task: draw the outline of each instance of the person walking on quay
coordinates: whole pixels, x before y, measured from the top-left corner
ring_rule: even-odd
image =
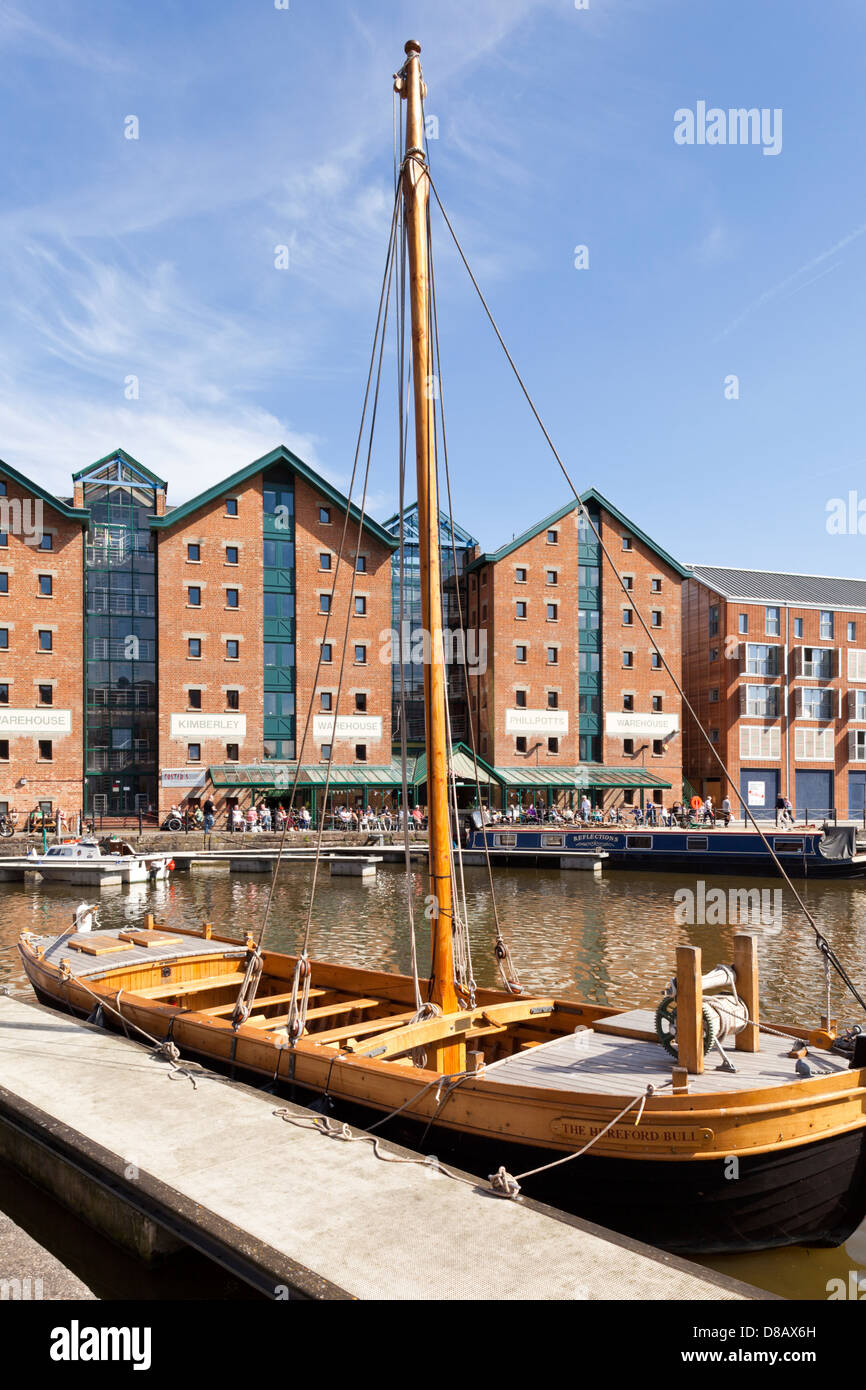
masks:
[[[205,802],[203,807],[204,823],[204,829],[206,833],[210,833],[213,829],[215,821],[215,806],[213,800],[209,797]]]
[[[777,828],[784,824],[784,820],[786,812],[786,799],[780,792],[776,799],[775,806],[775,823]]]
[[[732,810],[729,798],[725,796],[721,803],[720,810],[725,828],[728,828],[732,818]]]
[[[712,796],[708,795],[704,803],[704,817],[710,823],[711,828],[715,828],[715,809],[713,803]]]
[[[590,819],[591,809],[591,804],[588,796],[584,793],[580,803],[580,813],[581,819],[584,823],[588,823]]]

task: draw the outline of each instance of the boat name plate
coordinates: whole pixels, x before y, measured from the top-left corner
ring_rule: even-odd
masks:
[[[714,1132],[709,1128],[635,1125],[626,1123],[610,1129],[604,1138],[617,1143],[627,1142],[630,1147],[645,1145],[655,1145],[687,1151],[710,1146],[714,1139]],[[551,1131],[559,1137],[584,1142],[598,1137],[604,1128],[604,1124],[578,1120],[568,1117],[559,1117],[551,1121]]]

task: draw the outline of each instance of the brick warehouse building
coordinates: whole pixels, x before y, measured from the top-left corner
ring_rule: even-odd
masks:
[[[120,449],[75,475],[72,503],[58,499],[7,465],[0,463],[0,487],[10,531],[0,536],[0,594],[14,605],[0,629],[0,724],[1,810],[4,804],[26,813],[45,800],[53,811],[164,814],[175,801],[214,794],[218,805],[258,788],[284,789],[291,778],[309,712],[309,730],[301,758],[316,774],[333,742],[334,789],[349,785],[349,769],[391,765],[391,688],[389,652],[380,660],[381,634],[390,630],[392,537],[351,507],[342,564],[331,603],[347,500],[287,450],[281,447],[177,508],[166,507],[166,483]],[[336,733],[334,724],[340,653],[346,631],[349,645]],[[25,525],[38,511],[41,521],[37,543],[28,543]],[[327,627],[327,643],[318,683],[314,674]],[[356,583],[346,626],[353,565]]]
[[[479,754],[495,771],[506,800],[575,798],[586,790],[595,804],[671,801],[680,795],[682,780],[681,707],[678,695],[628,603],[631,593],[652,626],[658,645],[678,678],[681,667],[681,585],[688,572],[593,488],[581,498],[628,587],[626,595],[573,501],[493,553],[480,555],[469,567],[469,625],[478,627],[486,642],[487,668],[470,680],[470,710]]]
[[[683,589],[686,694],[731,774],[731,785],[722,787],[719,768],[690,716],[685,725],[685,773],[698,792],[741,799],[757,817],[773,817],[777,794],[789,797],[799,817],[863,816],[866,793],[866,581],[694,565]]]
[[[44,802],[78,808],[80,798],[82,769],[82,689],[84,680],[82,582],[87,513],[55,497],[7,465],[0,463],[0,813],[15,809],[26,814]]]

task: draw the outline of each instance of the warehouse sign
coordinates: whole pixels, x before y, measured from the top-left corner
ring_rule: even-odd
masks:
[[[678,715],[665,713],[652,714],[628,713],[607,713],[605,717],[605,733],[610,736],[665,738],[671,736],[679,731]]]
[[[19,734],[33,734],[57,736],[71,733],[71,711],[51,708],[27,709],[6,708],[0,707],[0,736],[10,737]]]
[[[246,716],[242,714],[231,714],[173,713],[170,717],[170,737],[179,739],[192,738],[201,739],[210,737],[219,738],[230,735],[242,737],[246,736]]]
[[[162,768],[161,773],[161,787],[194,788],[204,786],[208,778],[207,770],[203,768]]]
[[[334,732],[335,720],[334,715],[315,715],[313,721],[313,737],[315,742],[328,742],[359,739],[374,741],[382,738],[382,720],[380,716],[364,715],[353,715],[339,716],[336,720],[336,733]]]
[[[528,734],[567,735],[569,730],[569,718],[568,711],[562,710],[515,708],[505,710],[505,734]]]

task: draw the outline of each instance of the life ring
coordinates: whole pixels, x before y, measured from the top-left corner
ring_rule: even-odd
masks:
[[[696,795],[690,800],[690,805],[693,810],[697,810],[701,808],[703,804],[702,798]]]

